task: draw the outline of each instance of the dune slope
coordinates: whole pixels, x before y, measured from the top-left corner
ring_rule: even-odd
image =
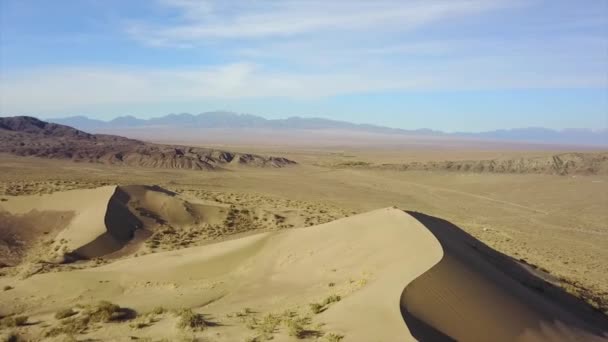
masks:
[[[212,336],[215,341],[241,340],[253,333],[240,321],[231,321],[226,315],[249,308],[260,315],[267,313],[279,314],[289,310],[310,316],[309,303],[319,303],[331,295],[341,296],[341,301],[330,305],[313,317],[315,323],[322,323],[322,332],[333,332],[348,336],[347,340],[358,341],[381,340],[413,340],[400,315],[398,299],[405,285],[427,270],[441,259],[442,251],[434,236],[412,217],[397,209],[382,209],[313,227],[259,234],[206,246],[196,247],[120,260],[111,264],[91,269],[57,273],[37,274],[23,281],[11,291],[11,297],[0,292],[4,310],[20,308],[43,321],[56,310],[71,305],[105,299],[144,313],[159,305],[171,308],[191,307],[202,311],[221,326],[200,333],[201,337]],[[111,329],[92,332],[86,337],[111,339],[124,334],[127,327],[116,326]],[[160,325],[141,332],[141,336],[170,337],[177,333],[173,328],[162,330]],[[275,330],[276,340],[298,340],[289,336],[283,327]],[[39,285],[60,283],[61,287]]]
[[[414,336],[420,340],[453,341],[608,341],[608,320],[601,314],[541,278],[531,270],[510,258],[491,249],[447,221],[417,213],[410,213],[427,227],[440,242],[444,255],[440,262],[406,287],[401,298],[403,316]]]
[[[304,337],[314,338],[333,333],[346,336],[345,341],[579,341],[603,341],[608,337],[607,318],[544,280],[541,275],[514,260],[491,249],[446,221],[418,213],[386,208],[311,227],[268,232],[207,245],[123,258],[99,267],[33,275],[28,278],[0,277],[0,286],[10,285],[11,291],[0,292],[0,316],[26,314],[36,323],[19,330],[32,339],[45,339],[49,330],[62,324],[52,317],[57,310],[107,300],[144,314],[159,306],[169,309],[191,308],[213,323],[207,329],[187,332],[198,338],[231,341],[265,337],[283,341],[299,340],[289,330],[289,320],[295,317],[305,318]],[[40,196],[13,198],[2,205],[4,212],[14,216],[70,211],[69,222],[55,237],[68,247],[68,255],[83,257],[111,254],[137,242],[137,236],[160,227],[175,229],[204,222],[218,222],[227,220],[230,211],[211,203],[194,203],[162,188],[146,186],[118,186]],[[126,336],[175,340],[185,332],[177,327],[175,315],[163,314],[141,329],[133,330],[128,324],[94,325],[80,332],[84,339],[120,340]],[[262,326],[268,321],[281,322],[269,329]]]

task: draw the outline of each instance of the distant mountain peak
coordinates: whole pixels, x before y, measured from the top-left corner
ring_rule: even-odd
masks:
[[[187,113],[176,113],[149,119],[141,119],[130,116],[122,116],[110,121],[102,121],[79,116],[48,120],[57,123],[64,124],[88,131],[100,132],[123,128],[146,127],[180,127],[202,129],[212,128],[229,129],[245,129],[254,128],[258,129],[305,130],[335,130],[397,135],[434,136],[517,142],[552,144],[573,145],[608,146],[608,130],[570,129],[556,130],[540,127],[505,129],[476,133],[466,132],[447,133],[426,128],[410,130],[386,127],[369,124],[360,124],[324,118],[292,116],[285,119],[267,119],[256,115],[235,113],[226,111],[211,111],[195,115]]]

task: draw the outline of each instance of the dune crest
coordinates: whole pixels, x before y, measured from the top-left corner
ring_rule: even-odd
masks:
[[[412,211],[413,216],[428,228],[440,242],[444,255],[440,262],[408,285],[403,292],[401,302],[403,316],[414,336],[421,340],[446,341],[519,341],[523,342],[540,341],[608,341],[608,318],[547,282],[511,258],[493,250],[447,221]]]

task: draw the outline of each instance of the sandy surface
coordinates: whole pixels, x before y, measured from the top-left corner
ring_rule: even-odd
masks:
[[[322,324],[314,333],[320,335],[327,332],[350,336],[349,340],[364,341],[375,339],[389,341],[410,336],[397,305],[404,286],[438,262],[442,255],[441,247],[431,233],[411,216],[397,209],[382,209],[318,226],[275,233],[265,233],[210,245],[154,254],[121,260],[108,265],[84,270],[39,274],[18,282],[14,289],[0,294],[4,309],[26,312],[36,324],[30,328],[31,335],[43,334],[43,326],[57,323],[50,315],[60,309],[105,299],[140,312],[147,312],[158,306],[174,309],[192,307],[208,315],[214,322],[225,325],[208,329],[196,336],[211,336],[218,341],[240,340],[257,333],[226,318],[226,314],[250,308],[261,317],[268,313],[283,315],[287,309],[303,316],[311,315],[313,325]],[[118,324],[112,329],[93,329],[84,337],[113,339],[128,333],[139,337],[164,335],[169,338],[178,332],[160,330],[162,320],[148,329],[133,331],[125,324]],[[315,316],[311,314],[307,305],[337,294],[342,299]],[[289,339],[284,328],[277,328],[275,333],[279,339]],[[62,286],[41,286],[41,284],[62,284]]]
[[[263,340],[271,335],[277,340],[298,340],[289,334],[294,321],[302,327],[306,340],[328,340],[332,334],[343,335],[345,341],[428,339],[486,340],[499,335],[501,340],[598,340],[607,331],[605,318],[596,312],[608,309],[608,232],[608,177],[599,176],[510,175],[339,169],[331,166],[345,155],[372,158],[374,153],[313,151],[293,150],[288,156],[302,163],[298,167],[276,170],[239,170],[218,173],[105,166],[2,156],[0,167],[0,217],[5,245],[16,246],[3,251],[3,263],[17,266],[0,268],[0,287],[11,287],[0,293],[0,315],[24,314],[31,325],[3,329],[38,338],[62,323],[53,316],[60,309],[73,306],[78,318],[85,314],[75,305],[92,305],[99,300],[107,300],[136,311],[138,317],[109,323],[92,323],[73,337],[111,340],[131,336],[161,340],[201,338],[214,341]],[[119,249],[102,251],[92,259],[62,265],[48,255],[68,255],[111,231],[123,232],[126,228],[108,221],[128,222],[125,210],[136,218],[128,227],[141,226],[126,236],[116,238]],[[209,324],[204,330],[179,328],[180,314],[172,311],[187,308],[204,315]],[[408,214],[396,209],[379,209],[393,206],[426,214]],[[446,236],[442,227],[451,227],[460,233]],[[321,313],[313,314],[310,304],[321,304]],[[81,217],[92,224],[71,225]],[[340,295],[340,301],[323,304],[334,295]],[[150,313],[160,305],[167,309],[159,314]],[[483,320],[485,329],[470,329]],[[467,161],[475,152],[466,152]],[[128,184],[150,184],[143,187]]]

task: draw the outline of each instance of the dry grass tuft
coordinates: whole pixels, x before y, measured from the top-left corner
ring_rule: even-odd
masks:
[[[0,321],[0,327],[14,327],[23,326],[27,323],[28,317],[26,316],[8,316],[10,317],[6,317],[1,320]]]
[[[128,309],[122,308],[117,305],[107,301],[100,301],[95,305],[87,307],[83,312],[83,315],[89,317],[91,322],[106,322],[119,321],[124,320],[130,318],[133,311]]]
[[[328,342],[340,342],[344,337],[344,335],[337,334],[333,333],[330,333],[325,336],[325,340]]]
[[[212,325],[211,323],[205,320],[202,314],[195,313],[190,309],[183,309],[177,312],[178,319],[177,326],[182,329],[204,330],[206,328]]]
[[[73,316],[77,314],[78,313],[71,308],[65,308],[67,309],[63,309],[56,312],[54,316],[57,319],[62,319],[67,318]]]

